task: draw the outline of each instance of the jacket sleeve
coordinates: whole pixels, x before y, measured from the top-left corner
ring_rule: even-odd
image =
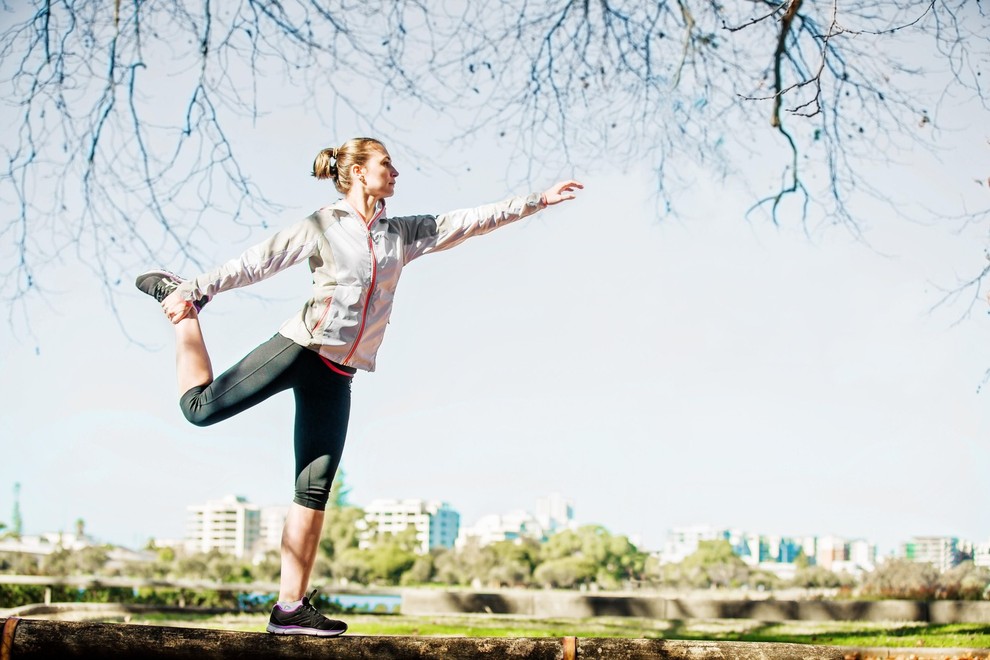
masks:
[[[458,245],[471,237],[485,234],[530,215],[545,207],[538,192],[525,196],[513,197],[500,202],[485,205],[474,208],[451,211],[437,216],[417,216],[404,219],[403,223],[406,234],[405,261],[408,262],[425,254],[442,251]]]
[[[320,241],[324,239],[315,214],[276,233],[266,240],[248,249],[239,256],[228,261],[214,270],[201,274],[182,283],[178,289],[183,298],[191,301],[205,297],[210,298],[221,292],[249,285],[268,278],[287,268],[307,259],[318,252]]]

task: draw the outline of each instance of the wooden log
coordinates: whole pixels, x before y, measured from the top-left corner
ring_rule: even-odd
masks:
[[[776,643],[690,641],[645,639],[567,637],[562,638],[361,636],[351,635],[326,639],[304,636],[277,636],[266,633],[130,624],[54,621],[13,617],[0,620],[3,631],[0,660],[38,660],[50,658],[103,658],[108,660],[201,659],[262,659],[380,660],[401,659],[475,660],[479,658],[550,660],[577,660],[594,658],[601,660],[843,660],[844,652],[834,647]]]

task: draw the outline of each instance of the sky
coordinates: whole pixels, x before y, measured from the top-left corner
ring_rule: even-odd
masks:
[[[376,372],[356,375],[349,433],[342,464],[353,505],[378,498],[416,498],[448,502],[469,526],[486,514],[536,509],[537,499],[557,492],[573,502],[577,522],[598,524],[658,551],[673,527],[705,524],[762,534],[827,535],[868,539],[886,554],[914,535],[949,535],[976,542],[990,541],[986,468],[990,462],[990,393],[980,389],[990,365],[990,307],[981,299],[969,310],[965,299],[938,306],[944,291],[985,264],[986,231],[978,226],[907,222],[863,203],[864,241],[842,227],[743,220],[750,192],[694,173],[685,214],[674,219],[658,213],[649,162],[617,170],[589,164],[564,172],[535,169],[530,187],[506,187],[504,147],[479,137],[465,156],[438,151],[441,127],[412,126],[408,142],[391,151],[400,175],[390,214],[431,213],[494,201],[572,177],[586,185],[575,200],[406,267]],[[10,523],[16,482],[25,534],[73,530],[78,518],[96,539],[132,547],[182,536],[188,506],[236,493],[259,505],[286,506],[292,497],[291,396],[276,397],[222,424],[201,429],[184,422],[176,398],[172,330],[154,302],[125,281],[116,292],[119,318],[109,309],[99,283],[70,262],[60,270],[64,293],[33,309],[31,338],[2,327],[0,521]],[[252,143],[250,170],[287,207],[269,222],[274,227],[293,222],[338,197],[330,185],[307,176],[327,131],[312,114],[286,107],[234,136]],[[203,312],[204,331],[217,372],[273,334],[308,296],[309,271],[301,265],[253,288],[220,294]],[[990,175],[985,113],[962,117],[944,164],[919,155],[891,175],[892,190],[924,190],[934,207],[960,191],[986,206],[988,186],[973,180]],[[213,219],[206,250],[218,264],[265,238]],[[416,153],[435,153],[459,165],[448,169],[417,158]],[[360,130],[337,125],[340,141]]]

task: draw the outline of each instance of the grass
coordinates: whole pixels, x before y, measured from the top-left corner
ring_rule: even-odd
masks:
[[[635,638],[659,638],[677,640],[776,642],[838,646],[916,648],[990,648],[990,624],[930,624],[915,622],[810,622],[806,621],[766,622],[736,619],[671,621],[626,617],[600,617],[584,619],[540,619],[502,615],[479,615],[407,616],[399,614],[348,614],[339,616],[349,623],[349,634],[367,635],[499,637],[561,637],[565,636]],[[131,614],[126,618],[127,623],[207,628],[257,632],[264,630],[267,614],[197,615]],[[119,622],[126,620],[118,616],[102,620]]]

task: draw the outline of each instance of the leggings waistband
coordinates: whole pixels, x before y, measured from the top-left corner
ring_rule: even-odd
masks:
[[[343,365],[330,360],[320,354],[321,360],[334,372],[346,377],[353,377],[357,370],[353,367]]]

